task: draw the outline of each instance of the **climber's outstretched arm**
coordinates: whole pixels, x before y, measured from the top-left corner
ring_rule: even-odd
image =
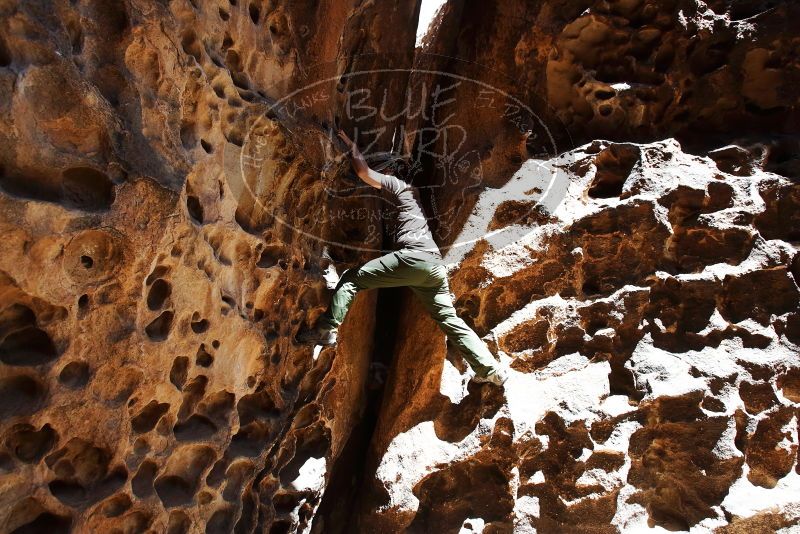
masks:
[[[342,130],[338,130],[337,134],[350,150],[351,162],[354,170],[361,180],[373,187],[380,189],[381,185],[380,179],[382,175],[376,171],[372,170],[367,164],[366,161],[356,145]]]

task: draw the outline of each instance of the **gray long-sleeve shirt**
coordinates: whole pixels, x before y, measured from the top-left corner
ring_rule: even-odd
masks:
[[[425,216],[419,203],[418,194],[414,187],[391,175],[381,174],[380,178],[381,190],[385,192],[382,196],[389,206],[386,220],[388,229],[398,248],[407,248],[426,251],[440,260],[442,257],[438,247],[432,236]]]

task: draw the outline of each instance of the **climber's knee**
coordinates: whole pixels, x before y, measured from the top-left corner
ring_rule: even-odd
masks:
[[[362,285],[359,282],[360,276],[358,268],[352,268],[345,270],[340,279],[340,285],[349,284],[353,289],[358,290],[363,289]]]
[[[434,319],[446,333],[451,334],[463,330],[466,325],[457,315],[453,308],[436,310],[431,314]]]

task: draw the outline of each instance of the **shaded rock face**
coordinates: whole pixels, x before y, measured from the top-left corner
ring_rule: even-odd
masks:
[[[770,134],[797,133],[797,100],[792,84],[798,73],[793,59],[794,41],[790,20],[797,16],[798,6],[793,2],[743,1],[615,1],[569,0],[562,2],[513,2],[482,4],[453,0],[439,16],[437,32],[427,38],[427,50],[444,56],[430,59],[429,65],[447,66],[446,71],[470,71],[470,61],[490,67],[483,77],[494,85],[524,93],[532,105],[537,98],[537,112],[557,116],[578,144],[599,137],[626,140],[652,140],[668,133],[691,137],[722,133],[734,136],[758,131]]]
[[[641,532],[649,527],[726,532],[774,531],[797,523],[800,380],[798,287],[797,90],[795,4],[790,2],[449,2],[415,61],[413,43],[418,2],[379,3],[224,0],[11,2],[0,2],[0,227],[4,231],[0,263],[0,529],[4,532]],[[395,295],[394,338],[376,340],[377,293],[360,294],[339,333],[340,345],[319,351],[294,342],[327,305],[326,268],[353,266],[378,254],[373,217],[329,218],[330,212],[378,211],[377,201],[347,194],[347,163],[324,132],[336,123],[372,132],[372,151],[403,147],[419,156],[426,209],[448,218],[431,222],[446,253],[457,309],[514,373],[504,389],[470,384],[468,368],[408,291]],[[470,133],[464,142],[437,135],[436,113],[351,116],[348,96],[365,87],[380,88],[388,110],[403,106],[408,94],[446,82],[442,72],[474,78],[514,95],[543,119],[550,142],[482,107],[474,88],[456,87],[442,112]],[[464,154],[462,175],[480,167],[480,183],[444,179],[435,154]],[[292,108],[277,105],[311,81],[322,88]],[[370,360],[391,362],[382,396]]]

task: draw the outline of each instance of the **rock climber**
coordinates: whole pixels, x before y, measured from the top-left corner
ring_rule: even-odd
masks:
[[[321,315],[312,328],[298,335],[298,342],[332,346],[337,340],[337,331],[358,291],[365,289],[407,286],[411,289],[447,336],[459,349],[475,373],[474,382],[503,385],[508,377],[508,371],[496,361],[484,342],[457,314],[453,306],[443,259],[429,229],[414,188],[397,177],[371,169],[356,144],[340,129],[337,134],[347,146],[353,169],[360,179],[370,186],[385,192],[384,198],[395,212],[390,220],[396,223],[391,226],[394,240],[399,249],[370,261],[360,267],[346,270],[337,284],[328,309]]]

